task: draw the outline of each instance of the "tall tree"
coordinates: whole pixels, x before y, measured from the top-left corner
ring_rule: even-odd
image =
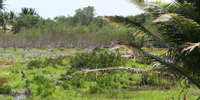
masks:
[[[173,72],[174,75],[182,75],[186,77],[192,82],[199,88],[200,88],[200,66],[199,68],[200,62],[200,55],[200,48],[194,48],[192,49],[193,51],[189,53],[187,52],[183,52],[184,48],[186,48],[189,42],[190,43],[194,43],[200,41],[200,28],[198,23],[191,19],[191,18],[195,18],[192,16],[198,16],[198,12],[197,14],[195,7],[190,3],[184,2],[186,3],[173,2],[175,3],[168,3],[160,1],[152,2],[146,2],[143,0],[130,0],[130,2],[134,3],[136,6],[149,13],[151,13],[150,18],[151,16],[151,20],[149,20],[151,27],[146,27],[146,26],[134,21],[127,18],[117,16],[115,17],[103,17],[103,19],[116,26],[124,30],[129,34],[131,34],[130,37],[136,37],[139,39],[145,38],[149,40],[153,40],[160,44],[162,46],[168,47],[171,61],[167,61],[163,58],[156,56],[144,51],[139,47],[131,41],[123,42],[118,42],[124,46],[121,47],[127,48],[131,51],[133,52],[133,50],[137,51],[143,54],[151,57],[159,61],[167,67],[165,67],[161,68],[166,71]],[[156,34],[160,34],[161,36],[156,35]],[[156,30],[151,30],[153,29],[158,29]]]
[[[37,26],[40,19],[40,17],[35,11],[33,8],[22,8],[22,11],[17,18],[16,16],[15,19],[13,23],[13,26],[12,30],[14,34],[15,34],[20,31],[21,28],[26,28],[39,27]]]
[[[21,14],[23,14],[28,15],[26,14],[33,15],[38,15],[35,11],[35,9],[33,8],[27,8],[26,7],[22,8],[22,10]]]
[[[10,17],[9,13],[5,12],[1,13],[0,14],[0,22],[2,27],[2,31],[0,32],[5,33],[6,33],[6,26]]]
[[[5,6],[5,1],[7,0],[0,0],[0,12],[3,12],[1,11],[6,9]]]
[[[95,15],[95,14],[94,10],[95,11],[94,7],[90,6],[89,6],[87,7],[86,7],[82,9],[78,8],[80,9],[75,10],[76,13],[74,17],[77,24],[78,25],[89,25],[90,23],[93,19]]]

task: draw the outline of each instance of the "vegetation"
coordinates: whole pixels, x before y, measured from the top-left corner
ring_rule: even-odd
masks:
[[[109,55],[108,51],[103,51],[97,52],[94,50],[90,53],[84,53],[78,54],[74,57],[70,58],[70,66],[73,68],[78,68],[76,69],[85,68],[94,69],[101,68],[114,67],[121,66],[125,65],[125,62],[122,58],[121,60],[121,55],[119,52],[117,55],[114,53],[110,53]]]
[[[200,98],[200,81],[199,56],[200,34],[199,36],[200,29],[199,25],[200,21],[199,12],[200,2],[196,0],[179,0],[173,3],[168,3],[160,1],[154,2],[148,2],[144,0],[129,0],[134,4],[146,12],[135,16],[129,16],[125,17],[117,16],[104,17],[100,16],[95,16],[95,9],[91,6],[77,9],[74,16],[58,16],[53,19],[44,19],[36,12],[34,8],[22,8],[20,13],[8,12],[5,8],[5,0],[0,0],[0,24],[1,28],[0,39],[0,99],[5,100],[21,99],[46,100],[61,100],[65,99],[70,100],[86,100],[90,99],[95,100],[120,99],[135,100],[148,99],[157,100],[189,100],[195,100]]]
[[[98,99],[121,99],[128,98],[126,99],[143,98],[151,98],[146,95],[152,95],[156,99],[163,98],[161,99],[174,98],[183,98],[186,93],[189,99],[196,99],[199,95],[199,91],[191,82],[187,82],[187,80],[182,79],[178,79],[167,75],[163,75],[156,73],[146,73],[140,74],[117,70],[113,71],[106,71],[87,73],[81,73],[73,74],[74,72],[79,71],[79,68],[85,68],[83,67],[75,68],[70,65],[72,58],[76,57],[80,54],[89,55],[93,52],[84,53],[80,53],[86,50],[85,49],[79,50],[68,49],[65,51],[60,51],[59,48],[55,48],[53,52],[48,50],[43,50],[42,49],[43,53],[41,53],[41,49],[29,49],[29,52],[27,52],[21,48],[7,48],[4,52],[17,52],[13,50],[15,50],[27,53],[23,57],[20,55],[13,56],[12,61],[15,62],[19,62],[19,63],[8,65],[2,65],[5,63],[1,62],[0,63],[2,67],[0,71],[1,81],[4,87],[7,85],[13,90],[11,91],[19,90],[17,91],[23,90],[27,88],[31,88],[31,95],[29,98],[27,94],[27,99],[72,99],[95,99],[98,95]],[[126,60],[126,64],[120,66],[124,66],[130,67],[134,65],[136,69],[140,69],[147,68],[152,70],[154,66],[140,64],[135,61],[138,59],[129,59],[131,60]],[[12,62],[8,58],[12,53],[8,54],[4,53],[0,54],[4,62]],[[111,56],[111,52],[105,55],[105,51],[99,51],[99,49],[96,49],[96,55],[102,54],[107,57]],[[62,52],[64,56],[70,54],[70,56],[66,58],[62,58],[62,56],[56,58],[54,57]],[[5,99],[14,98],[14,97],[0,94],[0,97]],[[21,69],[23,69],[23,72],[26,76],[22,79]],[[185,87],[183,92],[178,96],[183,87]],[[48,53],[51,53],[50,58],[46,58],[49,56]],[[34,54],[34,55],[29,57],[26,55],[31,55]],[[54,65],[51,63],[56,63],[59,62],[59,63]],[[120,56],[120,60],[117,61],[123,61]],[[31,70],[28,66],[32,66]],[[38,65],[42,67],[37,68]],[[92,69],[97,67],[91,67]],[[8,93],[12,95],[12,92]],[[160,95],[155,95],[155,93],[158,94]],[[145,49],[149,51],[151,50]],[[99,60],[97,55],[97,59]],[[117,55],[114,56],[117,57]],[[63,60],[57,60],[62,59]]]
[[[161,45],[166,47],[169,49],[169,53],[172,57],[170,62],[165,60],[165,58],[161,58],[157,56],[149,54],[149,53],[144,51],[138,46],[134,43],[131,41],[123,42],[119,43],[126,46],[121,46],[131,50],[136,50],[142,53],[143,54],[153,58],[165,65],[167,67],[161,68],[170,72],[176,72],[172,74],[177,74],[182,75],[186,77],[200,88],[199,75],[199,67],[196,67],[200,64],[196,61],[200,58],[199,57],[195,55],[199,55],[199,48],[195,48],[196,46],[189,51],[194,50],[191,53],[183,52],[184,48],[186,48],[187,43],[194,43],[199,41],[199,34],[200,30],[198,22],[197,24],[194,20],[187,18],[192,18],[191,13],[196,15],[195,9],[194,6],[188,3],[181,3],[177,2],[173,3],[173,4],[160,1],[154,2],[145,2],[142,0],[131,0],[131,3],[132,2],[137,5],[137,6],[150,14],[151,20],[149,18],[149,22],[148,24],[152,26],[148,28],[148,25],[141,24],[137,22],[127,19],[129,18],[118,17],[120,16],[112,17],[103,17],[103,19],[120,28],[121,28],[126,31],[130,34],[132,34],[131,38],[132,37],[138,37],[138,39],[141,39],[146,38],[152,41],[155,41]],[[157,27],[156,31],[152,31],[152,27]],[[186,23],[190,27],[185,27]],[[159,33],[161,35],[156,35]],[[198,2],[197,0],[196,3]]]

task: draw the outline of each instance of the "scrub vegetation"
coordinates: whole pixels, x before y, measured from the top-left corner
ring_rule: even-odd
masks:
[[[199,25],[200,21],[199,13],[200,2],[197,0],[177,0],[173,3],[168,3],[160,1],[154,2],[148,2],[144,0],[129,0],[134,4],[145,12],[135,16],[129,16],[125,17],[119,16],[95,16],[95,11],[94,7],[90,6],[77,9],[74,16],[58,16],[53,19],[44,19],[36,12],[34,8],[22,8],[21,13],[8,12],[5,5],[6,1],[2,0],[0,2],[0,83],[0,100],[30,100],[108,100],[106,99],[119,100],[200,100],[200,70],[199,63],[200,29]]]

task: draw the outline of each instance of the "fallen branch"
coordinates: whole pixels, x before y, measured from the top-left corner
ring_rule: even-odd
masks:
[[[138,73],[151,72],[158,72],[156,71],[144,69],[131,68],[127,67],[110,67],[108,68],[104,68],[96,69],[88,70],[84,70],[78,71],[72,74],[73,75],[75,75],[77,73],[81,73],[82,72],[86,73],[99,72],[103,71],[108,72],[115,70],[127,71],[133,73]]]

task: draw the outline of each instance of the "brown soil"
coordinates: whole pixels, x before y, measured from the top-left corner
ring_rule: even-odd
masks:
[[[7,81],[5,78],[0,78],[0,84],[4,84],[8,82]]]
[[[10,65],[17,64],[21,64],[18,62],[0,62],[0,65]]]

